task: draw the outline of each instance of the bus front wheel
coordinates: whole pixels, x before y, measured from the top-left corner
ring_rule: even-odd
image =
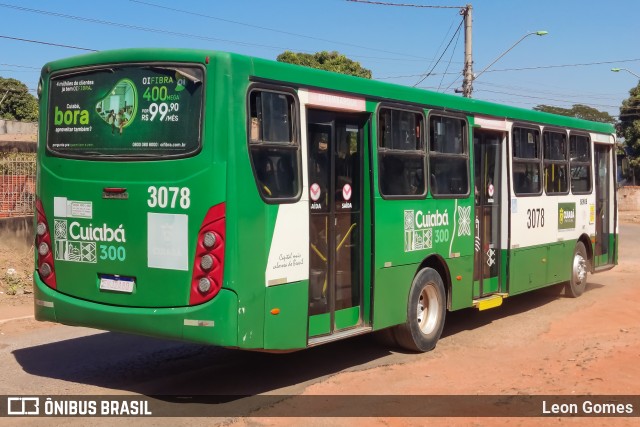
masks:
[[[424,352],[434,348],[442,332],[446,313],[446,296],[443,281],[439,274],[433,268],[424,268],[414,278],[409,294],[407,312],[407,320],[405,324],[399,325],[395,328],[394,333],[397,343],[408,350]]]
[[[574,250],[571,268],[571,276],[569,281],[566,286],[565,294],[570,297],[575,298],[579,297],[584,291],[586,287],[588,267],[587,264],[587,256],[585,247],[582,242],[578,242]]]

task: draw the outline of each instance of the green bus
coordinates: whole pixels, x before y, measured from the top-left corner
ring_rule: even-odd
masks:
[[[375,331],[414,351],[433,349],[443,329],[446,312],[473,306],[481,310],[499,306],[506,297],[553,285],[575,298],[585,290],[588,275],[617,265],[617,217],[613,126],[421,90],[229,53],[197,50],[131,49],[94,53],[45,64],[41,74],[36,216],[35,311],[37,320],[252,350],[291,351]]]

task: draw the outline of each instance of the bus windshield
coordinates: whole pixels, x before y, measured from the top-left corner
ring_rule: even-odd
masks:
[[[47,131],[47,147],[52,154],[64,157],[99,158],[109,157],[120,158],[124,157],[149,158],[182,157],[197,152],[200,147],[204,73],[202,67],[180,64],[136,64],[107,66],[61,73],[53,76],[50,82]]]

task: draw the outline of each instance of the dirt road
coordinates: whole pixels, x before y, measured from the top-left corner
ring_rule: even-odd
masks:
[[[640,395],[640,257],[637,244],[640,239],[640,226],[635,224],[621,224],[620,265],[611,271],[591,276],[585,293],[578,299],[556,298],[541,291],[512,298],[500,308],[485,312],[467,310],[449,315],[443,337],[434,351],[397,364],[366,369],[352,369],[307,387],[303,394],[316,395],[407,394],[460,395]],[[483,418],[479,419],[457,418],[418,419],[414,418],[372,419],[356,419],[340,420],[354,426],[439,425],[488,425],[521,426],[548,425],[638,425],[638,419],[550,418]],[[303,419],[256,418],[238,420],[233,426],[300,425]],[[320,426],[324,424],[315,421],[307,424]]]
[[[442,339],[434,351],[424,354],[412,354],[381,347],[368,337],[361,337],[291,354],[277,355],[241,352],[34,322],[31,318],[0,323],[0,393],[103,394],[244,394],[325,395],[352,395],[570,395],[591,394],[640,395],[640,257],[637,253],[637,243],[640,239],[640,224],[621,224],[620,265],[611,271],[589,277],[587,291],[578,299],[560,298],[541,291],[507,299],[502,307],[482,312],[466,310],[449,314]],[[170,425],[299,426],[353,425],[360,426],[440,425],[507,426],[560,425],[638,425],[638,418],[436,418],[432,419],[412,418],[410,413],[394,418],[262,418],[265,409],[256,406],[251,418],[226,419],[142,419],[127,421],[129,425]],[[72,419],[64,425],[113,425],[113,420]],[[283,411],[295,403],[292,398],[271,406]],[[327,407],[327,416],[339,413],[339,408]],[[13,306],[11,314],[18,318],[22,313]],[[7,314],[6,307],[0,307],[0,314]],[[18,304],[28,314],[30,307]],[[17,425],[31,425],[25,419]]]

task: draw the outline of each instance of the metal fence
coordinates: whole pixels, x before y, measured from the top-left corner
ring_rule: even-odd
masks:
[[[29,216],[34,214],[36,171],[36,153],[0,153],[0,218]]]

